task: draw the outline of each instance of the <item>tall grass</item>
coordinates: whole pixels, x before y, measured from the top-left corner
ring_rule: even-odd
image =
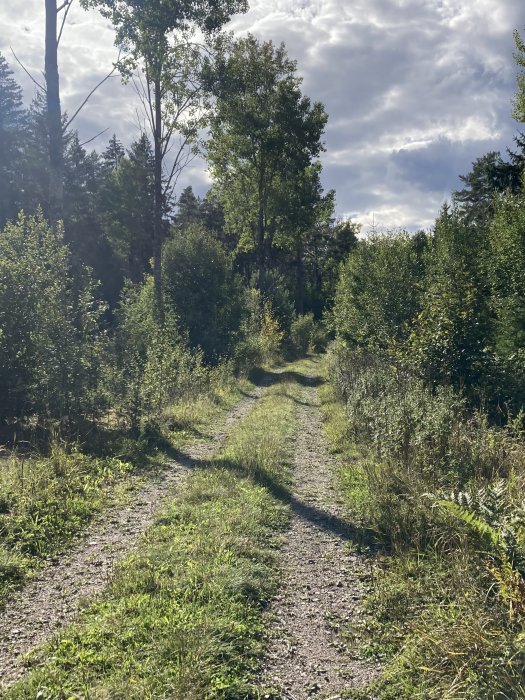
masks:
[[[525,523],[523,501],[525,482],[525,445],[518,420],[505,428],[492,427],[483,413],[470,414],[461,396],[447,386],[432,390],[386,357],[334,347],[329,355],[327,375],[332,379],[332,401],[327,403],[329,430],[346,456],[343,481],[349,506],[359,524],[372,530],[383,552],[378,564],[375,591],[368,604],[372,618],[370,635],[365,635],[368,651],[388,657],[385,673],[374,692],[381,698],[480,699],[525,697],[525,566]]]

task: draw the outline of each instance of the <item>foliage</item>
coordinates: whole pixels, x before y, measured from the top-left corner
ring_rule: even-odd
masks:
[[[457,206],[461,217],[470,225],[476,227],[487,226],[490,222],[494,213],[494,201],[497,201],[497,196],[502,194],[509,189],[513,191],[519,190],[521,177],[521,162],[504,162],[499,152],[490,152],[476,160],[473,164],[472,171],[466,175],[460,177],[465,186],[462,190],[455,191],[452,196],[454,202]]]
[[[275,316],[270,300],[264,298],[257,289],[248,289],[245,294],[245,314],[240,330],[240,337],[235,347],[234,354],[234,365],[238,373],[247,374],[253,368],[273,362],[278,359],[285,333],[281,329],[279,322]]]
[[[290,225],[283,219],[298,216],[301,208],[296,199],[301,190],[300,183],[304,178],[312,185],[305,196],[319,200],[320,195],[315,179],[307,178],[306,173],[322,149],[321,138],[327,117],[321,103],[311,104],[309,99],[300,93],[300,80],[296,75],[296,64],[287,57],[284,45],[276,48],[271,41],[261,43],[252,35],[231,43],[221,43],[215,65],[209,64],[206,76],[207,90],[216,98],[215,111],[211,118],[211,137],[207,145],[207,156],[225,217],[225,227],[235,238],[239,252],[255,251],[257,260],[258,284],[261,291],[266,291],[265,273],[269,250],[273,247],[276,233],[285,238],[290,232]],[[306,213],[313,210],[306,206]]]
[[[332,313],[333,327],[338,336],[353,346],[384,349],[406,338],[413,318],[418,310],[418,290],[424,267],[421,253],[427,241],[422,237],[414,238],[404,232],[384,234],[375,234],[355,245],[341,270]]]
[[[525,404],[525,374],[523,361],[525,353],[525,325],[524,321],[525,299],[525,287],[523,281],[523,275],[525,270],[524,241],[525,224],[524,211],[524,189],[517,193],[507,193],[495,203],[495,214],[489,229],[485,266],[490,293],[489,303],[491,308],[493,329],[491,341],[497,364],[497,373],[492,389],[496,397],[507,400],[515,413]]]
[[[52,231],[40,212],[31,217],[20,215],[16,223],[8,224],[0,235],[0,379],[2,402],[0,413],[3,417],[26,417],[35,413],[45,417],[75,420],[96,410],[99,395],[99,375],[104,343],[98,324],[103,307],[95,298],[95,287],[87,270],[81,269],[73,276],[68,248],[64,245],[62,230]]]
[[[201,349],[207,362],[215,363],[222,357],[231,353],[241,321],[243,312],[243,293],[240,279],[233,273],[231,261],[221,244],[200,226],[193,223],[181,232],[176,231],[164,247],[163,260],[164,286],[167,304],[178,317],[182,326],[188,333],[189,342],[192,347]]]
[[[296,317],[292,322],[290,333],[290,342],[292,353],[299,357],[304,356],[313,349],[316,338],[316,324],[312,313]]]
[[[108,384],[114,406],[136,429],[143,418],[150,419],[158,417],[166,406],[190,392],[199,393],[199,376],[204,380],[205,374],[200,355],[191,352],[179,331],[178,321],[173,313],[168,310],[163,324],[159,323],[155,313],[153,281],[151,277],[146,277],[143,285],[127,285],[117,312],[118,324],[114,340],[114,353],[115,363],[107,367]]]
[[[517,91],[513,107],[513,115],[519,122],[525,122],[525,43],[519,33],[515,31],[514,36],[516,51],[515,55],[514,55],[516,62],[521,69],[518,75],[517,82]]]
[[[520,418],[506,428],[491,427],[483,413],[470,417],[464,400],[449,387],[433,390],[390,360],[366,351],[351,351],[336,345],[331,351],[327,372],[332,382],[332,400],[326,404],[331,436],[337,436],[337,447],[345,456],[341,476],[354,524],[369,532],[391,552],[377,560],[373,591],[367,605],[369,616],[361,640],[370,653],[386,657],[383,675],[367,692],[383,700],[398,698],[496,698],[503,687],[507,697],[516,700],[523,696],[523,649],[525,585],[522,577],[525,554],[523,527],[524,446]]]
[[[479,277],[479,263],[483,249],[480,245],[476,251],[472,252],[472,232],[467,230],[456,212],[444,209],[436,224],[421,301],[421,309],[414,321],[407,347],[408,359],[430,383],[452,384],[457,387],[481,385],[487,362],[487,344],[490,328],[490,320],[485,292]]]
[[[118,260],[122,275],[137,283],[141,281],[143,275],[150,270],[150,260],[153,254],[153,232],[152,223],[154,208],[153,154],[151,144],[145,134],[140,139],[132,144],[127,154],[117,152],[111,156],[108,150],[101,156],[104,161],[103,178],[99,199],[102,222],[105,234]],[[112,162],[111,168],[106,164]]]

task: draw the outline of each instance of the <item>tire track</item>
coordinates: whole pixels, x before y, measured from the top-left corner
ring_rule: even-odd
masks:
[[[10,599],[0,619],[0,691],[5,689],[24,674],[24,655],[48,639],[61,628],[75,618],[83,601],[97,595],[108,585],[115,563],[134,548],[139,538],[153,522],[156,513],[173,491],[187,476],[194,462],[208,458],[221,447],[234,427],[251,411],[265,389],[258,387],[246,395],[230,412],[210,441],[189,446],[179,461],[172,461],[157,477],[138,489],[131,502],[125,506],[110,508],[97,515],[82,534],[81,541],[51,563]]]
[[[313,698],[341,699],[341,692],[363,686],[374,678],[378,670],[376,666],[359,660],[359,650],[352,639],[344,639],[341,633],[362,621],[361,601],[367,570],[365,558],[351,551],[352,532],[343,518],[344,505],[334,486],[335,458],[330,454],[323,428],[320,406],[315,386],[316,378],[301,376],[305,385],[299,407],[293,494],[290,499],[293,515],[291,526],[282,553],[282,587],[272,606],[269,648],[261,677],[262,697],[284,700],[309,700]]]

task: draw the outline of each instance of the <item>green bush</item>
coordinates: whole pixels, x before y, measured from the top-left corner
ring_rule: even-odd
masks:
[[[292,321],[290,331],[290,347],[292,354],[298,357],[304,356],[313,349],[316,330],[316,324],[312,313],[302,315],[298,316]]]
[[[230,354],[238,333],[243,311],[242,298],[242,287],[239,277],[233,272],[231,260],[222,246],[210,233],[197,225],[191,225],[183,232],[175,232],[174,236],[165,244],[163,252],[163,273],[167,305],[178,318],[182,328],[188,333],[188,339],[191,347],[201,349],[207,362],[216,363],[220,358]]]
[[[349,509],[356,524],[374,533],[389,554],[377,559],[373,592],[366,604],[369,615],[363,641],[370,653],[386,657],[383,675],[366,693],[382,700],[423,698],[436,699],[522,698],[525,686],[523,670],[525,622],[525,510],[523,501],[525,450],[520,415],[505,428],[491,426],[485,413],[470,414],[465,399],[450,387],[432,388],[388,357],[366,351],[352,351],[338,343],[330,348],[328,372],[339,408],[329,432],[337,435],[339,449],[348,450],[350,457],[343,468],[343,483]]]
[[[281,351],[284,334],[275,316],[270,302],[262,296],[258,290],[250,289],[246,291],[244,299],[245,311],[239,334],[240,338],[235,347],[233,357],[235,372],[246,375],[251,369],[277,360]]]
[[[156,318],[153,281],[152,277],[147,277],[142,285],[127,284],[117,314],[117,329],[113,343],[113,353],[106,369],[111,403],[120,414],[134,427],[138,427],[142,419],[148,420],[158,416],[167,405],[190,393],[196,395],[202,390],[207,381],[207,372],[203,365],[201,353],[191,351],[180,332],[178,322],[172,311],[166,310],[164,323],[160,324]]]
[[[351,351],[341,345],[334,345],[329,352],[329,374],[338,396],[344,402],[347,437],[359,445],[366,445],[367,458],[363,463],[363,473],[370,495],[368,506],[369,525],[375,528],[388,542],[411,544],[441,536],[439,528],[456,529],[452,519],[431,511],[430,493],[445,497],[455,490],[463,490],[473,484],[485,484],[498,477],[504,477],[519,470],[523,451],[509,440],[509,430],[489,426],[486,416],[481,413],[469,417],[464,399],[450,387],[428,388],[421,379],[386,358],[364,351]],[[437,523],[437,532],[432,523]]]
[[[95,299],[95,287],[86,268],[72,270],[69,251],[64,243],[62,227],[52,230],[40,212],[30,218],[21,213],[16,223],[6,225],[0,236],[0,416],[4,418],[22,418],[34,415],[47,418],[76,420],[98,408],[100,367],[106,340],[99,330],[99,321],[104,308]]]
[[[418,310],[418,284],[424,271],[424,258],[423,253],[427,238],[409,236],[405,231],[380,235],[375,235],[358,242],[341,268],[331,319],[333,328],[338,336],[354,346],[382,349],[390,347],[393,341],[401,341],[406,338],[411,322]]]

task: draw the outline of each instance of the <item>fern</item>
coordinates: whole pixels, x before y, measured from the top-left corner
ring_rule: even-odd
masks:
[[[460,492],[453,494],[451,500],[440,500],[438,504],[467,525],[472,533],[485,544],[490,554],[496,557],[502,562],[508,562],[519,572],[521,576],[525,576],[525,554],[523,550],[523,545],[525,538],[525,510],[523,502],[518,508],[509,504],[506,491],[506,485],[504,480],[499,480],[491,484],[480,488],[475,493],[465,492]]]
[[[498,529],[494,527],[472,510],[451,500],[441,500],[438,504],[468,525],[473,532],[482,540],[488,543],[492,549],[497,549],[502,543],[502,536]]]

